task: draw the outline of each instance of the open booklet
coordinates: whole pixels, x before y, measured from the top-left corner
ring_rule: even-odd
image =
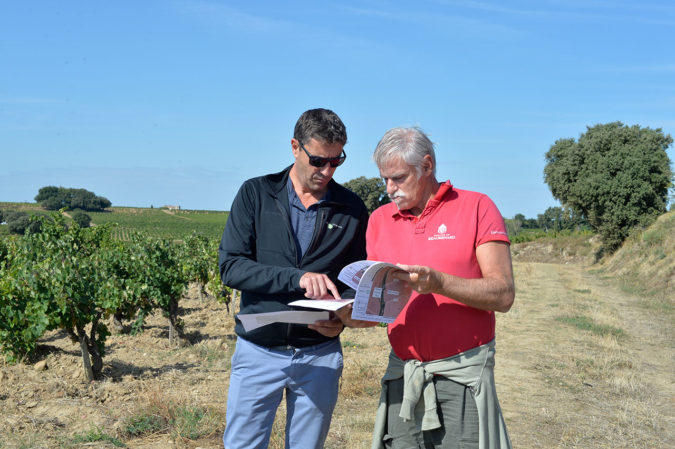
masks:
[[[346,266],[339,272],[338,279],[354,289],[356,293],[354,300],[302,300],[291,302],[290,305],[330,310],[336,310],[353,301],[352,319],[388,323],[393,322],[405,305],[410,297],[412,291],[406,283],[393,277],[392,273],[401,269],[390,263],[371,261],[357,261]]]

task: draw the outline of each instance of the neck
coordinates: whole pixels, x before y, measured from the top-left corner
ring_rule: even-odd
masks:
[[[304,185],[303,184],[298,176],[298,175],[294,165],[290,170],[289,174],[293,187],[297,195],[301,202],[306,208],[317,202],[323,198],[329,187],[319,190],[313,190]]]
[[[422,195],[423,201],[420,203],[420,207],[415,207],[410,209],[410,212],[414,215],[419,217],[422,213],[429,201],[435,196],[438,191],[440,184],[433,176],[425,187]]]

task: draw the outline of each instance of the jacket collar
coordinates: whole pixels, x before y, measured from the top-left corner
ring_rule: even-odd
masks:
[[[270,193],[278,197],[285,193],[285,188],[289,177],[290,169],[292,168],[292,164],[280,172],[264,176],[270,189]]]

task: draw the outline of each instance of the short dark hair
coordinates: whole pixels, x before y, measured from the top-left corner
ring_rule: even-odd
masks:
[[[344,145],[347,143],[346,127],[336,113],[330,110],[321,108],[306,110],[300,117],[296,123],[293,137],[300,142],[305,143],[312,138],[328,144],[337,143]]]

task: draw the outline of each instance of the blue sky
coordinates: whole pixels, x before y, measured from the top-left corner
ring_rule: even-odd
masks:
[[[520,212],[531,218],[558,204],[543,181],[544,155],[558,138],[579,136],[590,125],[615,121],[675,132],[675,4],[669,1],[451,1],[447,0],[332,2],[290,1],[0,1],[0,201],[32,201],[40,187],[48,185],[85,188],[111,200],[113,205],[146,207],[176,204],[188,209],[229,210],[233,198],[244,179],[279,170],[293,162],[290,144],[294,123],[304,110],[316,107],[330,108],[340,115],[348,128],[347,161],[334,174],[339,183],[360,176],[379,176],[370,155],[385,130],[395,126],[420,126],[436,144],[439,179],[450,179],[456,187],[484,192],[492,197],[506,218]]]

